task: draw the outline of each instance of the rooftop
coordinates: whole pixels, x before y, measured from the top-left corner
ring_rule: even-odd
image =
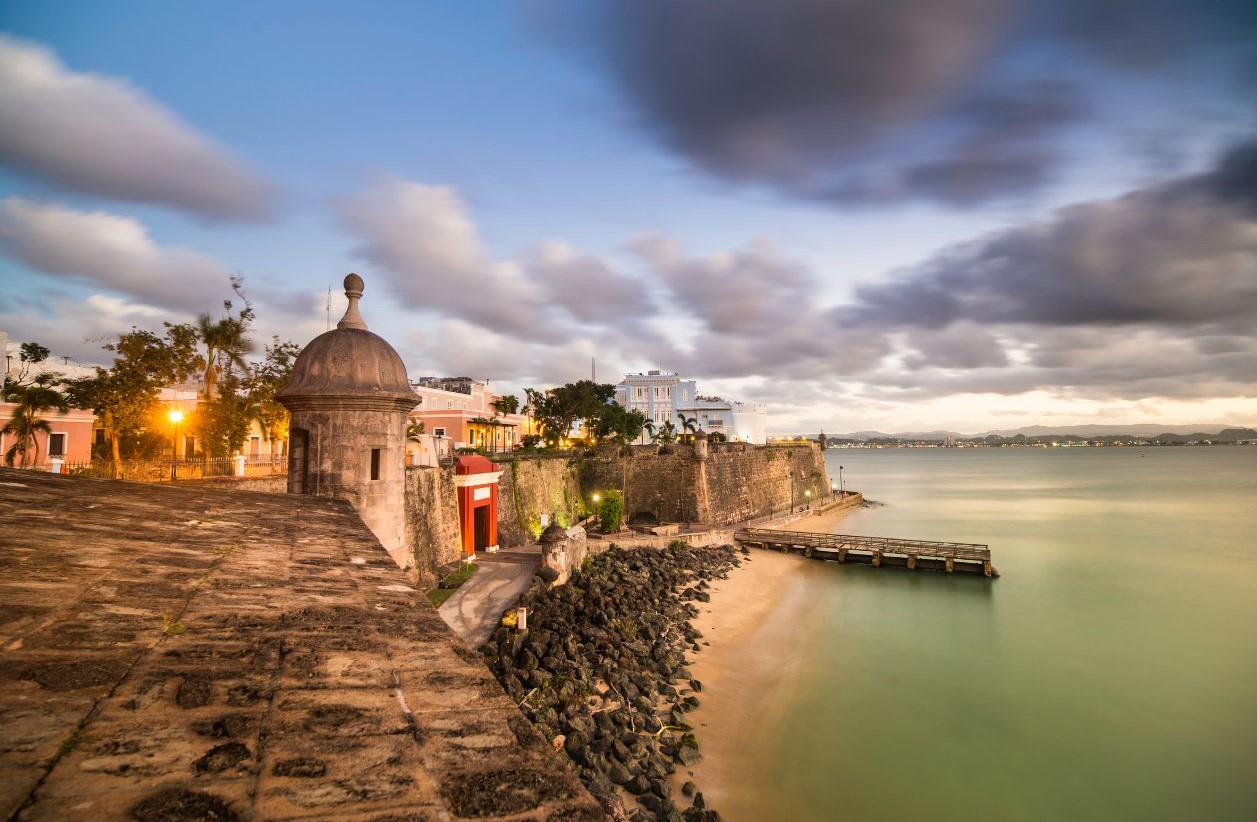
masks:
[[[0,469],[0,648],[0,817],[29,819],[226,819],[412,820],[473,818],[595,820],[604,816],[564,761],[535,733],[480,660],[411,586],[347,503],[331,499],[109,481]]]

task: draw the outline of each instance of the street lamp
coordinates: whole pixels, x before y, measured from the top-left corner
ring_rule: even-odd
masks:
[[[805,490],[805,497],[808,501],[806,504],[806,508],[810,510],[810,500],[812,492],[810,488]]]
[[[845,494],[845,486],[843,482],[843,467],[841,464],[839,468],[840,472],[840,477],[839,484],[840,496]]]
[[[592,500],[595,505],[595,516],[600,518],[600,494],[594,493],[592,496]]]
[[[183,412],[177,409],[174,409],[168,412],[168,418],[174,427],[172,445],[172,460],[171,481],[177,480],[178,437],[179,424],[183,419]]]

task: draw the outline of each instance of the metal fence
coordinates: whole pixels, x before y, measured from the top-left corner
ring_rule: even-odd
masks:
[[[269,456],[248,456],[243,459],[243,467],[239,469],[240,458],[184,458],[173,461],[169,458],[153,460],[124,460],[116,468],[112,461],[96,459],[89,462],[57,462],[46,461],[41,465],[25,466],[30,470],[100,478],[114,478],[134,481],[161,482],[175,480],[238,476],[255,477],[287,474],[287,456]]]

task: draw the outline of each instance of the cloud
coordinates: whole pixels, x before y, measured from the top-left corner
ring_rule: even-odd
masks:
[[[124,79],[69,70],[48,48],[0,34],[0,162],[24,173],[50,181],[63,188],[111,198],[159,204],[215,219],[258,220],[271,216],[275,199],[272,187],[237,160]]]
[[[531,339],[553,338],[553,333],[541,319],[543,305],[541,292],[526,276],[518,262],[491,262],[462,198],[455,189],[383,177],[364,193],[342,202],[339,209],[341,220],[360,243],[354,252],[377,267],[406,308],[430,308],[479,325]]]
[[[1010,4],[997,0],[914,0],[891,4],[785,0],[770,4],[744,0],[675,3],[664,0],[624,0],[609,23],[611,59],[630,95],[667,143],[710,170],[738,179],[800,179],[812,174],[813,167],[926,113],[982,64]]]
[[[541,244],[527,255],[524,265],[530,276],[543,285],[547,302],[566,310],[573,318],[586,323],[614,321],[618,318],[640,318],[654,310],[653,302],[643,285],[628,278],[609,260],[581,252],[560,241],[552,240]]]
[[[1171,0],[1070,0],[1054,3],[1037,0],[778,0],[769,4],[753,0],[620,0],[602,17],[574,12],[569,18],[598,34],[599,54],[645,125],[663,144],[708,173],[738,184],[764,186],[790,196],[851,207],[921,200],[952,207],[974,207],[993,201],[1022,202],[1055,183],[1064,160],[1066,138],[1083,124],[1102,124],[1110,78],[1147,78],[1141,94],[1167,110],[1186,105],[1169,81],[1179,65],[1206,58],[1237,78],[1238,100],[1253,88],[1241,71],[1257,30],[1251,2],[1182,3]]]
[[[1046,221],[1003,231],[946,251],[884,283],[859,288],[855,304],[836,311],[837,319],[848,325],[909,325],[940,328],[956,321],[1066,325],[1149,323],[1184,325],[1257,319],[1257,200],[1252,183],[1257,182],[1257,142],[1230,151],[1211,172],[1137,190],[1122,197],[1062,208]]]
[[[0,244],[7,253],[32,268],[61,279],[131,295],[153,305],[192,312],[213,307],[229,294],[230,270],[211,258],[186,248],[157,245],[140,222],[132,218],[101,211],[85,212],[11,196],[0,203]]]

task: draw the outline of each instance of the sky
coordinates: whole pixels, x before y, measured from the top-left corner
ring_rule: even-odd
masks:
[[[600,382],[655,368],[698,380],[700,392],[769,405],[770,432],[981,431],[1037,424],[1135,423],[1252,425],[1257,422],[1257,3],[1156,0],[663,0],[442,2],[0,2],[0,329],[79,363],[108,363],[100,346],[125,330],[219,313],[238,274],[257,313],[256,337],[308,342],[344,311],[341,279],[352,270],[365,278],[364,319],[400,352],[412,375],[472,375],[507,393],[588,378],[594,357]]]

